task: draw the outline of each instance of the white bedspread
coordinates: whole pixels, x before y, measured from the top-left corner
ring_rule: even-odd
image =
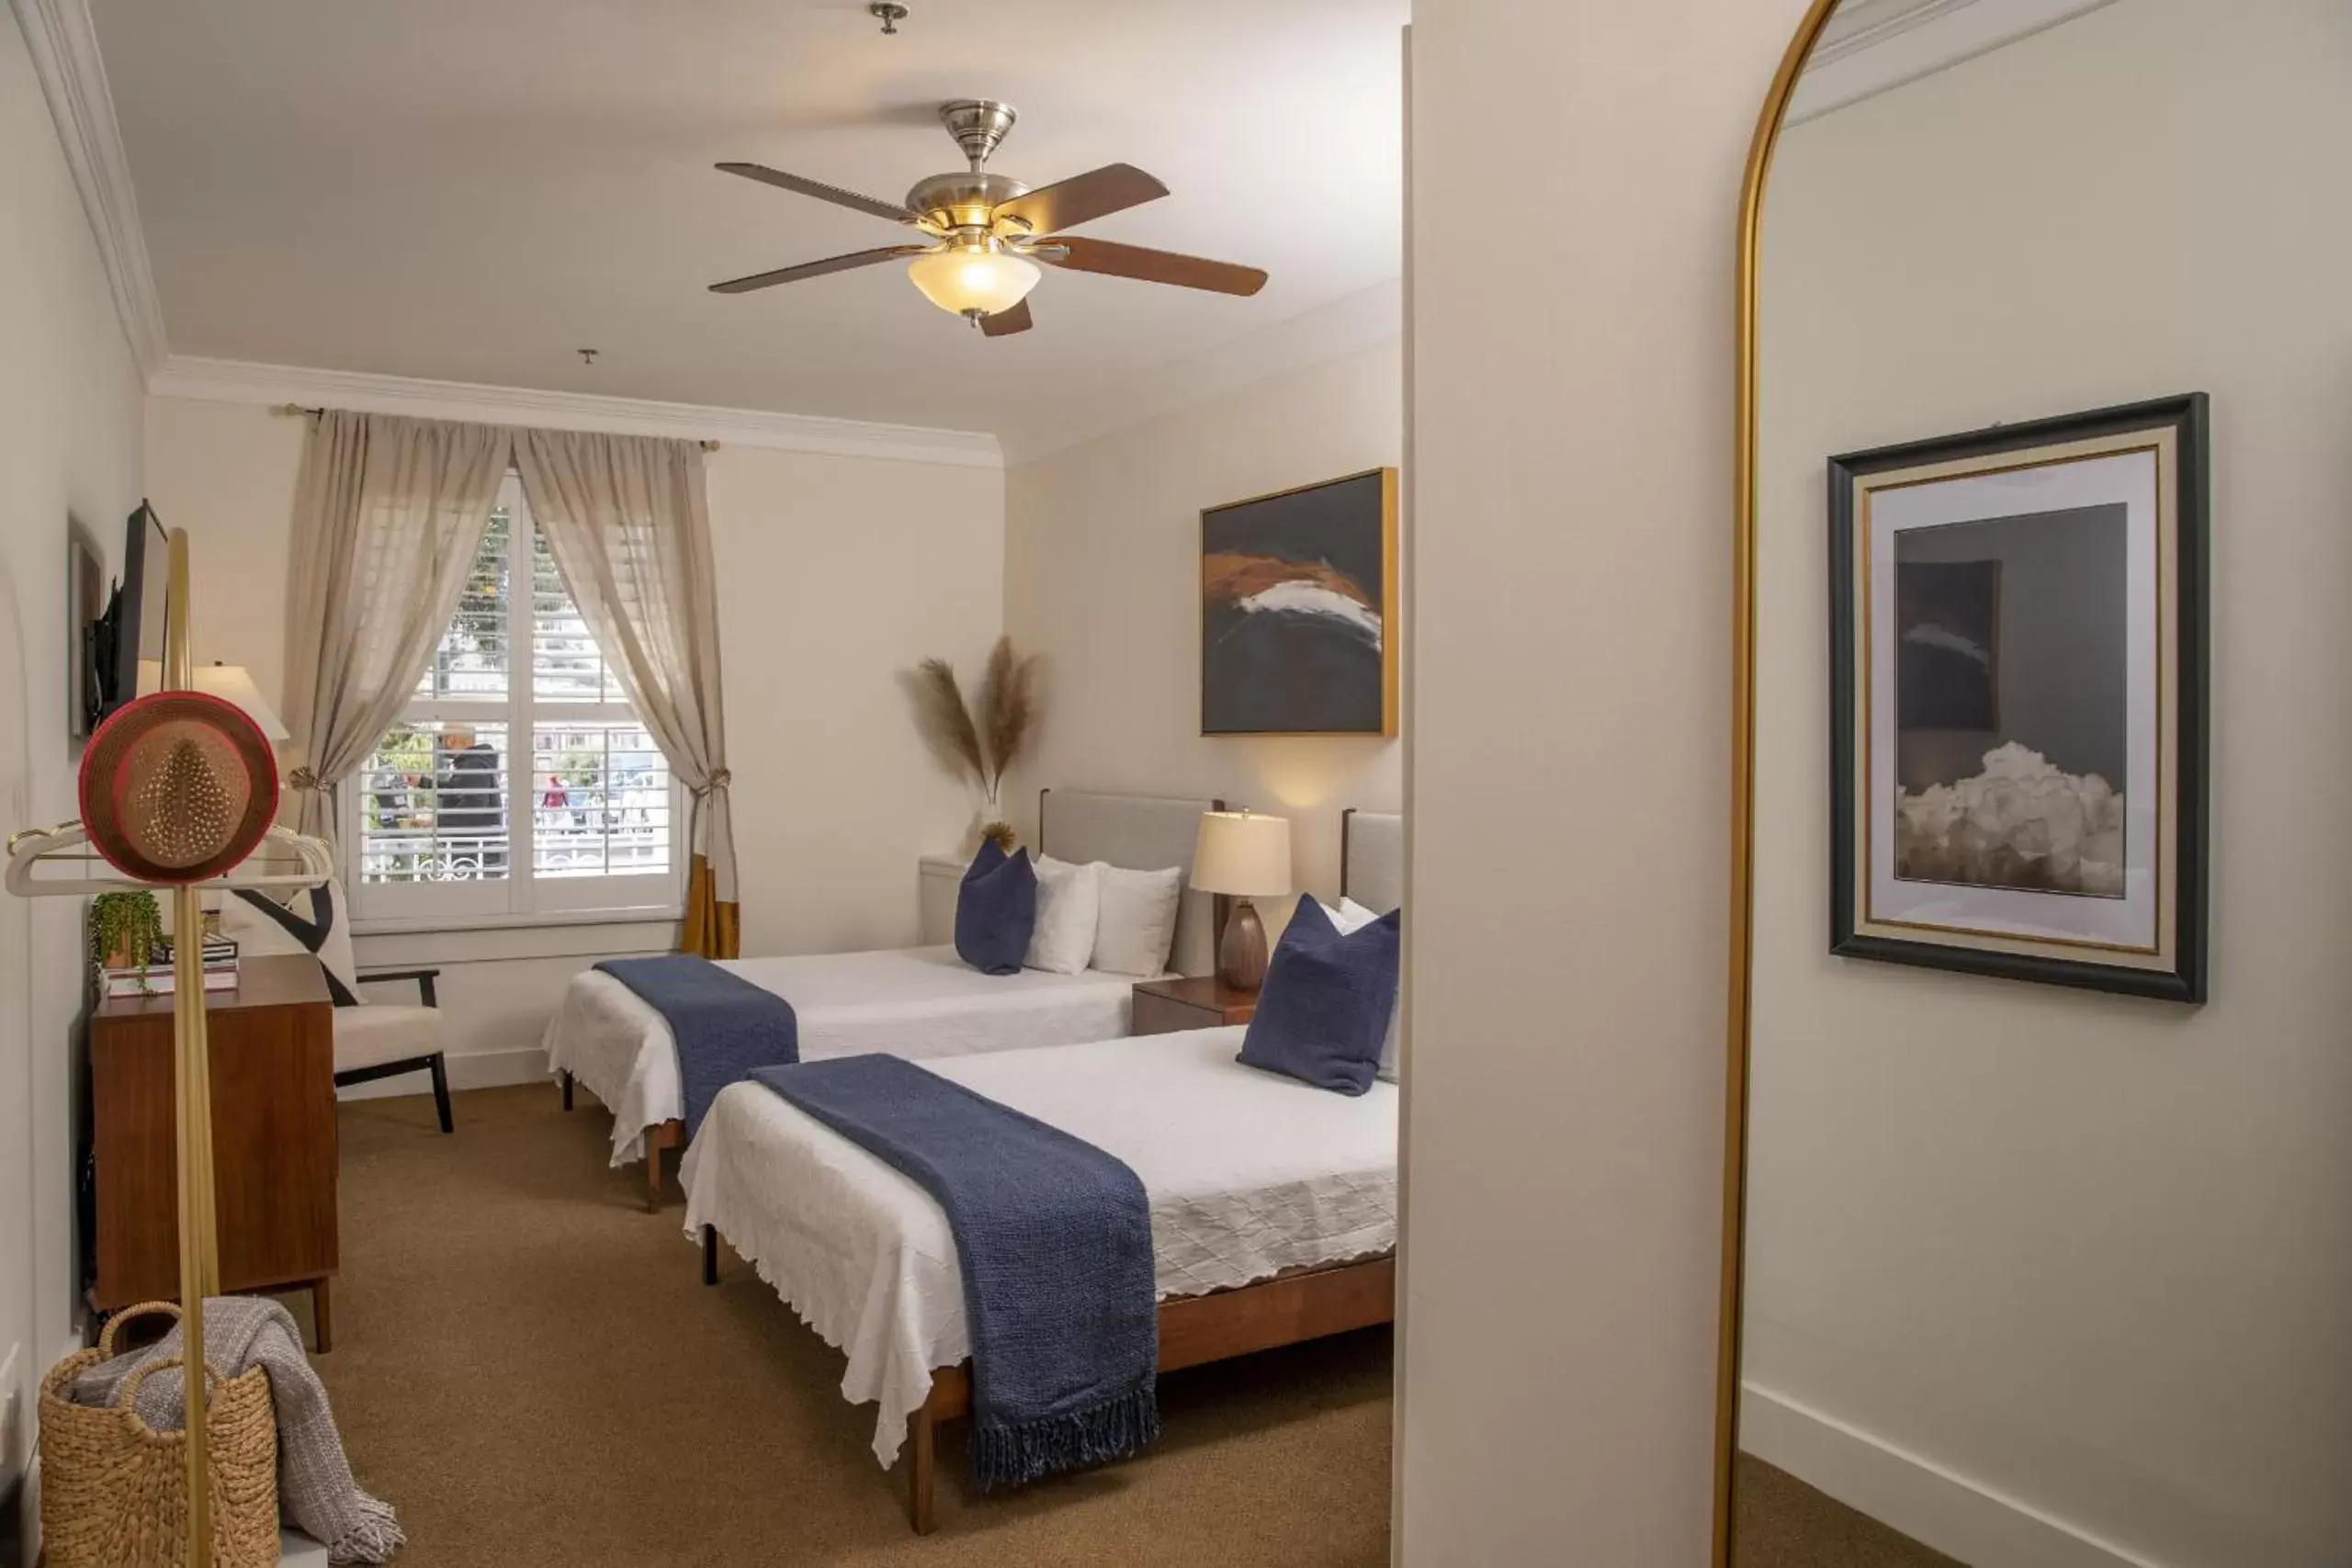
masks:
[[[1292,1269],[1379,1256],[1395,1247],[1397,1089],[1383,1081],[1354,1100],[1235,1062],[1243,1029],[1232,1027],[927,1062],[929,1069],[1090,1142],[1134,1168],[1148,1195],[1160,1299],[1244,1285]],[[880,1402],[872,1451],[886,1467],[895,1460],[908,1416],[928,1395],[932,1371],[969,1356],[958,1259],[944,1213],[917,1183],[759,1085],[739,1082],[718,1094],[682,1166],[687,1236],[711,1224],[820,1336],[849,1358],[841,1390],[851,1403]]]
[[[1087,972],[1075,976],[1028,970],[1004,976],[983,976],[943,947],[724,961],[722,966],[792,1002],[797,1016],[800,1055],[804,1061],[874,1052],[922,1058],[1112,1039],[1127,1033],[1134,976]],[[543,1037],[551,1072],[568,1072],[615,1114],[611,1163],[616,1167],[642,1157],[643,1130],[681,1116],[683,1100],[673,1036],[663,1016],[611,976],[591,969],[574,977]]]

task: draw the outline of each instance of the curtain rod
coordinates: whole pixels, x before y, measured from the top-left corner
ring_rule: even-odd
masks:
[[[316,417],[323,413],[323,408],[305,406],[294,403],[271,405],[269,412],[277,416],[300,416]],[[720,449],[722,444],[714,440],[703,440],[699,444],[704,452],[715,452]]]

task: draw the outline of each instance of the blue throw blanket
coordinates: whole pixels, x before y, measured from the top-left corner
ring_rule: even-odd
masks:
[[[605,960],[594,966],[615,977],[663,1016],[672,1031],[680,1069],[684,1131],[691,1140],[718,1092],[757,1068],[798,1061],[797,1017],[789,1002],[696,955],[670,954],[662,956]]]
[[[752,1077],[922,1184],[940,1204],[951,1224],[960,1259],[974,1371],[973,1473],[982,1490],[1023,1483],[1060,1471],[1127,1456],[1157,1439],[1158,1316],[1148,1204],[1142,1183],[1126,1165],[1093,1145],[900,1058],[873,1054],[756,1071]]]

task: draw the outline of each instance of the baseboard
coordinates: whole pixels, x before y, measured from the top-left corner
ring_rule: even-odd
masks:
[[[1748,1452],[1930,1548],[1969,1563],[1999,1564],[2004,1568],[2165,1568],[2021,1502],[1766,1387],[1745,1382],[1740,1416],[1740,1446]]]
[[[544,1049],[536,1045],[492,1051],[449,1055],[446,1060],[446,1073],[453,1091],[546,1082],[551,1079]],[[422,1096],[430,1094],[430,1077],[422,1072],[340,1088],[336,1097],[347,1100]]]

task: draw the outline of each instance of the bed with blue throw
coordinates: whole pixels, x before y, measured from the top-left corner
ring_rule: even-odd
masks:
[[[611,1165],[646,1161],[648,1207],[657,1206],[662,1190],[662,1153],[687,1142],[711,1093],[752,1066],[881,1052],[919,1060],[1112,1038],[1128,1032],[1135,975],[1091,970],[1073,975],[1025,968],[1010,975],[984,975],[958,958],[951,945],[754,958],[717,963],[684,958],[607,962],[572,979],[542,1038],[550,1070],[560,1077],[568,1107],[575,1081],[612,1112]],[[1190,865],[1199,815],[1218,803],[1204,798],[1056,790],[1042,792],[1037,848],[1059,858],[1140,869]],[[1207,896],[1186,893],[1170,964],[1179,973],[1205,973],[1213,951]],[[771,1042],[791,1018],[792,1049],[765,1055],[732,1040],[713,1046],[699,1020],[714,1017],[728,1034],[764,1010]]]
[[[877,1404],[872,1451],[886,1468],[908,1443],[910,1511],[919,1530],[932,1522],[933,1434],[939,1420],[975,1416],[977,1479],[986,1484],[1028,1470],[991,1456],[1000,1300],[1035,1297],[1037,1315],[1023,1328],[1065,1335],[1074,1318],[1102,1312],[1115,1355],[1060,1363],[1022,1383],[1118,1409],[1103,1429],[1069,1434],[1049,1421],[1037,1443],[1041,1455],[1113,1457],[1144,1430],[1138,1408],[1123,1401],[1136,1371],[1135,1315],[1146,1292],[1159,1311],[1152,1365],[1162,1371],[1390,1320],[1396,1220],[1396,1086],[1378,1081],[1360,1098],[1337,1094],[1238,1062],[1243,1029],[1233,1027],[935,1060],[887,1069],[927,1074],[1095,1150],[1138,1182],[1149,1235],[1148,1283],[1126,1279],[1128,1210],[1087,1225],[1112,1277],[1066,1269],[1009,1277],[976,1289],[964,1262],[965,1232],[930,1183],[772,1085],[831,1063],[763,1072],[719,1092],[682,1167],[689,1235],[722,1235],[818,1334],[848,1358],[841,1391],[853,1404]],[[928,1147],[953,1164],[995,1119],[956,1117]],[[1217,1314],[1254,1290],[1283,1295],[1278,1310],[1247,1314],[1254,1338],[1238,1338]],[[1014,1192],[1006,1214],[1036,1218]],[[1114,1183],[1085,1184],[1090,1205]],[[1022,1408],[1054,1412],[1050,1398]]]
[[[1337,1093],[1238,1060],[1246,1029],[1231,1027],[923,1061],[814,1064],[760,1071],[718,1093],[683,1165],[686,1234],[703,1245],[706,1280],[715,1280],[722,1235],[813,1331],[845,1356],[842,1396],[876,1406],[871,1450],[886,1469],[905,1456],[909,1510],[919,1532],[933,1528],[936,1427],[970,1415],[975,1480],[984,1490],[1148,1447],[1148,1376],[1387,1321],[1393,1316],[1398,1086],[1376,1079],[1361,1095]],[[1387,908],[1401,889],[1402,826],[1395,817],[1356,813],[1347,822],[1347,883]]]

